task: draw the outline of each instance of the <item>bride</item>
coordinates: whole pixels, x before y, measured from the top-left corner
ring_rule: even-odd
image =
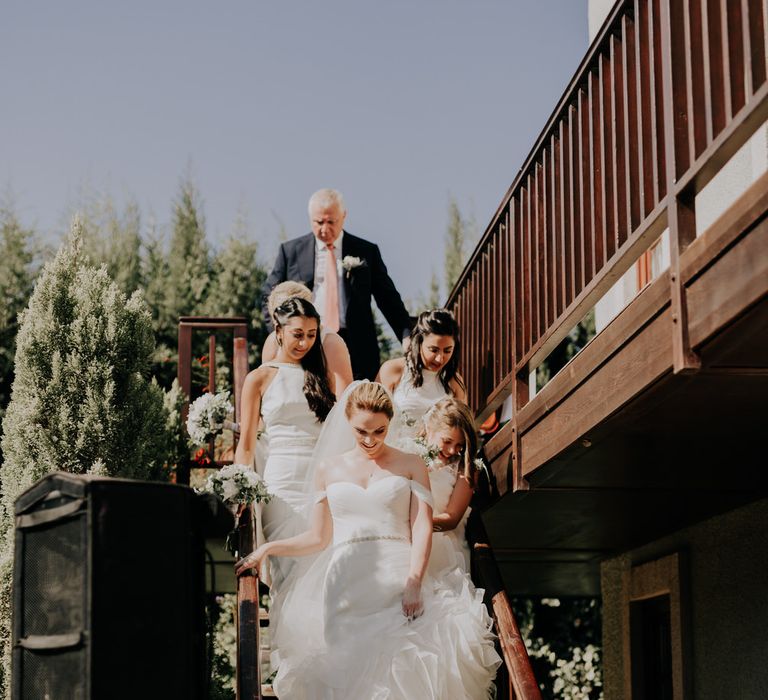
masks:
[[[305,527],[306,481],[314,448],[324,421],[335,401],[319,338],[320,317],[311,303],[295,297],[284,301],[273,313],[278,351],[274,361],[265,363],[248,374],[244,383],[242,398],[242,430],[234,462],[249,465],[266,457],[265,465],[256,465],[273,499],[262,507],[260,520],[266,540],[285,538],[298,533]],[[283,581],[293,567],[292,561],[276,559],[271,562],[271,594],[277,594]],[[263,418],[264,432],[259,434],[259,420]]]
[[[280,662],[275,687],[278,696],[299,700],[407,700],[482,699],[492,697],[492,681],[500,660],[494,649],[494,639],[480,592],[447,588],[426,573],[432,538],[432,503],[426,466],[420,457],[399,451],[385,442],[394,407],[387,392],[379,383],[353,383],[327,420],[316,454],[325,458],[317,464],[314,480],[316,494],[308,531],[287,539],[267,542],[237,564],[238,575],[273,556],[303,556],[326,550],[296,582],[285,600],[279,640]]]

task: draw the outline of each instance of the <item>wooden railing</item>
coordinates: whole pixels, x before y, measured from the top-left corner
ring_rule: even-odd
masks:
[[[243,385],[248,371],[247,322],[244,317],[227,318],[210,317],[180,317],[179,322],[179,354],[178,377],[181,388],[188,398],[192,392],[192,360],[193,332],[208,332],[208,381],[206,389],[212,393],[216,392],[216,363],[217,333],[233,333],[232,368],[233,401],[235,409],[235,421],[228,426],[235,429],[232,451],[236,449],[238,435],[237,428],[241,419],[241,398]],[[259,580],[254,571],[237,577],[236,627],[237,631],[236,696],[238,700],[261,700],[262,695],[259,632]],[[238,551],[243,555],[255,550],[255,536],[251,511],[249,506],[240,515],[238,521]],[[186,463],[177,467],[177,480],[181,483],[189,483],[190,465]],[[221,462],[213,459],[213,449],[211,444],[211,467],[221,466]]]
[[[766,4],[764,0],[623,0],[616,4],[496,212],[448,300],[461,325],[466,352],[462,360],[471,405],[481,422],[511,394],[514,413],[529,400],[528,376],[610,288],[658,238],[665,228],[669,229],[674,372],[696,371],[699,361],[688,340],[685,288],[679,269],[679,256],[696,236],[694,197],[768,117],[768,86],[766,82]]]
[[[259,596],[259,581],[257,573],[253,569],[237,577],[237,629],[236,696],[237,700],[261,700],[262,696],[260,646]],[[256,549],[256,539],[252,524],[253,520],[250,506],[240,516],[239,524],[238,549],[240,556],[244,556]]]
[[[239,427],[241,404],[240,398],[245,377],[248,372],[247,321],[244,317],[225,318],[215,317],[180,317],[178,328],[178,368],[177,375],[179,384],[188,400],[192,393],[192,360],[193,332],[198,331],[208,332],[208,375],[207,392],[216,393],[216,366],[217,332],[233,333],[232,369],[233,403],[235,407],[235,422],[228,427]],[[177,483],[189,484],[190,475],[190,462],[177,465]],[[209,448],[212,466],[222,466],[213,457],[213,442]],[[182,423],[186,422],[188,405],[185,405]],[[239,435],[236,431],[232,451],[236,448]]]
[[[487,534],[481,519],[477,515],[470,518],[467,530],[467,536],[471,549],[471,563],[473,582],[485,591],[485,603],[494,621],[494,629],[497,635],[504,664],[500,667],[496,678],[497,700],[541,700],[541,694],[533,672],[525,644],[519,629]]]

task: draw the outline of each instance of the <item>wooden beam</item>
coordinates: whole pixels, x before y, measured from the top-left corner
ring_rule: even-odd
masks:
[[[708,266],[713,264],[737,239],[741,237],[759,220],[768,214],[768,171],[762,175],[717,219],[688,247],[681,257],[681,281],[687,285]]]
[[[768,294],[768,219],[762,218],[760,223],[694,281],[688,289],[691,342],[697,346],[703,343]]]
[[[550,412],[532,427],[521,435],[522,460],[522,473],[524,477],[574,443],[671,369],[671,337],[668,330],[671,324],[670,311],[666,309],[641,330],[634,339],[607,361],[588,381],[581,384],[559,406],[557,411]]]
[[[549,413],[553,411],[574,391],[585,382],[628,343],[632,340],[636,333],[651,321],[669,305],[669,283],[667,274],[662,274],[631,301],[607,327],[603,330],[546,385],[520,412],[518,423],[520,430],[524,432]]]

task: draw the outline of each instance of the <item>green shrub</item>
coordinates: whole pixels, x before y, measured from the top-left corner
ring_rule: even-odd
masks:
[[[5,461],[0,470],[2,497],[0,513],[0,645],[4,657],[0,681],[6,696],[9,692],[10,634],[10,575],[13,553],[13,504],[18,495],[43,476],[55,470],[139,479],[166,480],[168,472],[165,463],[172,450],[168,412],[164,406],[164,391],[147,377],[154,344],[150,313],[139,292],[127,299],[103,268],[97,269],[89,264],[82,251],[82,232],[75,222],[71,234],[54,259],[44,267],[26,309],[21,315],[15,360],[15,375],[10,402],[3,423],[2,447]]]

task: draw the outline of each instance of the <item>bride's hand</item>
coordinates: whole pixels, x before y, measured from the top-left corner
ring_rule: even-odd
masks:
[[[409,578],[406,582],[402,602],[402,609],[405,616],[410,620],[412,620],[422,615],[423,611],[423,601],[421,593],[421,583],[417,579]]]
[[[240,576],[248,569],[254,569],[259,570],[263,562],[267,557],[264,544],[252,553],[241,559],[236,563],[235,568],[236,576]]]

